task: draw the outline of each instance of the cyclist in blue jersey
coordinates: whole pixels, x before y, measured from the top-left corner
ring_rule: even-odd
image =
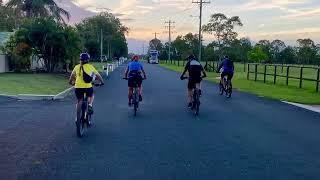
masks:
[[[135,81],[137,83],[139,91],[139,101],[142,101],[142,83],[143,79],[146,79],[146,74],[144,70],[143,66],[139,61],[139,56],[135,55],[134,57],[133,55],[132,61],[129,63],[125,72],[125,78],[129,79],[128,80],[128,105],[131,106],[132,104],[132,99],[133,89],[135,85]],[[143,78],[141,74],[143,74],[144,77]]]
[[[222,84],[222,80],[224,76],[227,76],[230,81],[230,83],[232,79],[234,74],[234,64],[232,60],[227,56],[226,55],[220,64],[218,70],[219,71],[221,72],[220,84]]]

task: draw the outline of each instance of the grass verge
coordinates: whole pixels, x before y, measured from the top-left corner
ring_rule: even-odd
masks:
[[[56,74],[46,74],[12,73],[2,73],[4,74],[0,74],[0,94],[14,95],[21,94],[44,94],[53,95],[57,94],[61,92],[69,87],[67,78],[65,76]]]
[[[275,85],[271,82],[264,83],[261,81],[254,82],[256,81],[246,79],[247,74],[243,70],[243,66],[236,66],[236,72],[233,80],[233,84],[234,88],[240,91],[249,92],[261,96],[274,99],[299,103],[313,105],[320,104],[320,93],[316,93],[315,90],[309,89],[301,89],[295,86],[296,85],[291,85],[287,86],[281,83]],[[170,64],[163,64],[162,62],[161,66],[174,71],[181,72],[183,71],[183,68],[184,67]],[[211,72],[207,72],[208,76],[207,80],[218,83],[219,74]],[[237,70],[238,68],[242,68],[242,70]]]

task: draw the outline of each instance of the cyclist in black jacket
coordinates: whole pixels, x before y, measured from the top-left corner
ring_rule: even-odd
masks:
[[[188,87],[188,107],[191,107],[192,105],[192,101],[193,89],[195,88],[199,89],[200,96],[201,94],[201,84],[202,78],[206,77],[207,76],[205,71],[203,67],[200,62],[196,59],[194,55],[190,55],[187,59],[188,59],[188,61],[185,67],[184,71],[181,76],[180,79],[182,79],[184,78],[184,74],[188,71],[189,76]],[[200,74],[203,73],[203,76]]]

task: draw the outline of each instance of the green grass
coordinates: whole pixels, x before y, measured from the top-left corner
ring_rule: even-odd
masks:
[[[43,94],[54,95],[59,93],[69,87],[67,78],[61,75],[53,74],[44,74],[10,73],[2,73],[4,74],[0,74],[0,94],[16,95],[19,94]]]
[[[259,81],[256,82],[252,80],[247,80],[247,73],[243,71],[243,64],[236,64],[236,70],[235,75],[233,81],[233,87],[241,91],[249,92],[257,95],[279,100],[294,102],[306,104],[320,104],[320,93],[315,92],[315,82],[304,82],[302,90],[299,87],[299,80],[289,80],[289,86],[285,86],[285,78],[278,78],[276,86],[273,83],[273,77],[267,77],[267,83],[263,83],[263,75],[259,75],[258,78]],[[161,63],[161,66],[178,72],[182,72],[183,68],[180,63],[180,66],[168,64]],[[208,76],[207,80],[218,83],[219,74],[211,72],[208,72]],[[304,76],[312,76],[315,74],[312,72],[307,72]],[[294,70],[291,75],[294,76],[297,72],[300,73],[298,70],[294,75]],[[254,79],[254,74],[252,74],[250,79]],[[281,71],[281,69],[278,70]],[[286,71],[283,72],[286,73]]]

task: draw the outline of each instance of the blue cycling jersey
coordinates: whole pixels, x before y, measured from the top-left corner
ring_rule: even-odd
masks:
[[[221,63],[219,67],[219,69],[223,68],[223,72],[232,73],[234,73],[234,66],[233,61],[232,61],[229,59],[225,58]]]
[[[136,71],[142,71],[143,69],[143,67],[141,63],[137,61],[133,61],[128,64],[128,68],[129,72]]]

